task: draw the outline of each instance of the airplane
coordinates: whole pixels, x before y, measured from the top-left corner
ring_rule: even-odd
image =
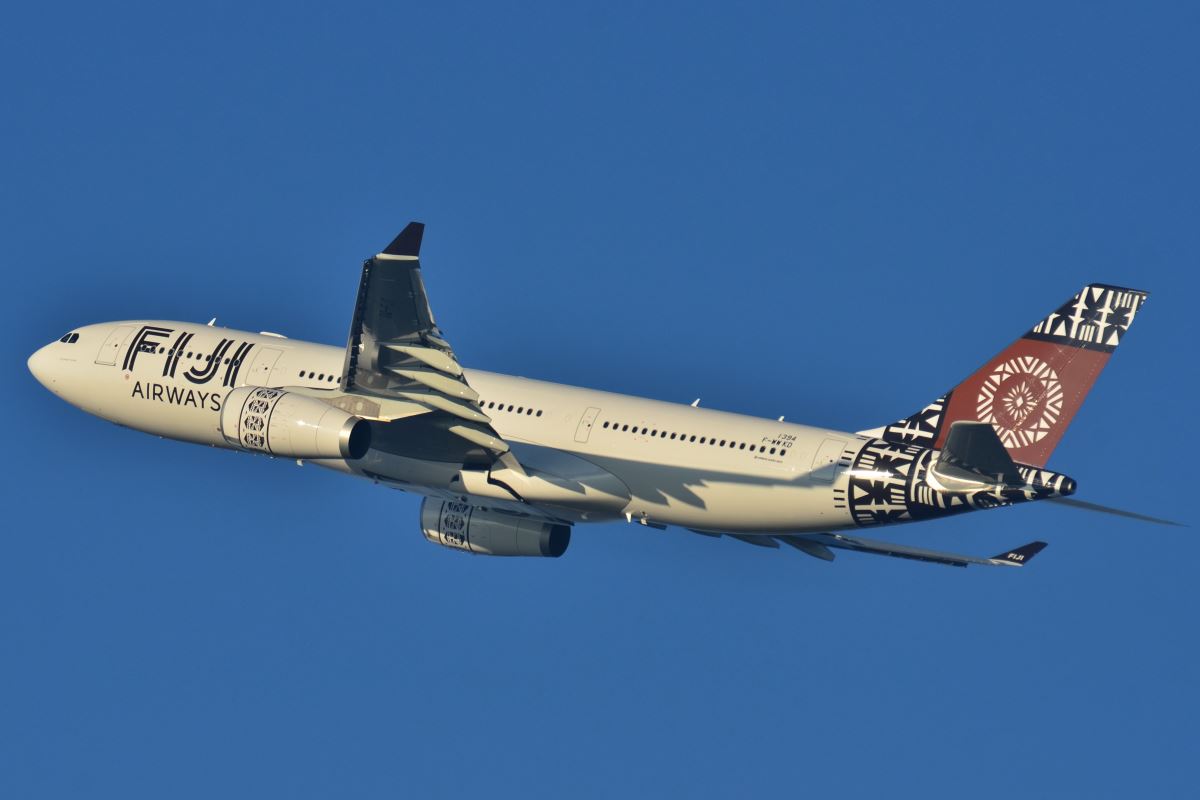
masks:
[[[345,348],[195,323],[130,319],[79,327],[33,353],[27,366],[40,383],[71,405],[117,424],[163,437],[313,464],[423,496],[418,523],[429,542],[477,555],[557,557],[567,551],[574,525],[620,520],[661,530],[669,526],[777,549],[783,544],[827,562],[842,550],[949,565],[1024,566],[1047,545],[1038,540],[991,557],[973,557],[862,537],[859,531],[1048,499],[1155,522],[1159,520],[1072,499],[1077,482],[1045,466],[1087,394],[1146,300],[1148,292],[1098,283],[1086,286],[951,390],[896,423],[852,433],[677,404],[464,368],[433,318],[418,259],[425,225],[413,221],[381,252],[364,262]]]

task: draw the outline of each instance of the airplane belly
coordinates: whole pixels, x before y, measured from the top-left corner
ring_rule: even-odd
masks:
[[[853,520],[843,505],[839,505],[830,487],[809,485],[751,485],[741,482],[714,482],[690,489],[695,498],[690,500],[662,495],[634,498],[629,508],[634,519],[645,517],[649,521],[704,530],[735,532],[797,532],[837,530],[853,526]]]
[[[715,531],[770,533],[829,531],[856,527],[846,502],[848,479],[844,460],[836,458],[829,463],[784,474],[738,473],[723,469],[706,469],[700,465],[675,466],[652,463],[612,462],[600,460],[601,464],[615,473],[630,487],[631,499],[624,511],[632,520]],[[861,442],[840,441],[837,446],[848,451],[860,449]]]

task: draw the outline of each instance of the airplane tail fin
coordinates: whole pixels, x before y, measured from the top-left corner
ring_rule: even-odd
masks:
[[[1043,468],[1110,356],[1128,330],[1149,293],[1145,291],[1091,283],[952,390],[909,417],[870,433],[890,442],[942,448],[954,421],[981,421],[991,424],[1014,462]]]

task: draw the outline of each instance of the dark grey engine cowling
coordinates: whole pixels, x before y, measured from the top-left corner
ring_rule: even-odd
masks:
[[[571,529],[568,525],[481,509],[464,503],[427,498],[422,503],[420,517],[423,534],[430,541],[436,544],[477,554],[500,556],[521,556],[560,557],[569,545]]]
[[[229,393],[221,412],[220,423],[222,435],[231,446],[274,455],[304,459],[357,459],[365,455],[370,446],[371,436],[370,423],[320,400],[296,393],[266,387],[242,387]]]

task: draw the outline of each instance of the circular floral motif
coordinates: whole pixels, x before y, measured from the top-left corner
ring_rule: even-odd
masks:
[[[1021,356],[1009,360],[993,371],[981,386],[977,401],[977,412],[979,420],[992,423],[1005,447],[1016,449],[1038,442],[1048,434],[1061,416],[1064,393],[1057,374],[1048,364],[1033,356]]]

